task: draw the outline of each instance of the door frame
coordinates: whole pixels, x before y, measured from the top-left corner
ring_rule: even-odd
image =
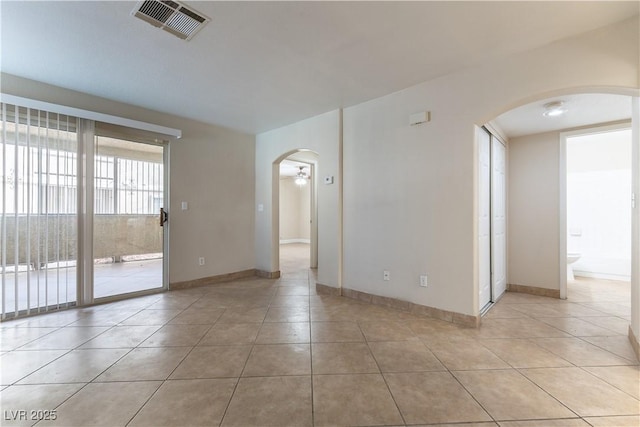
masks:
[[[111,302],[141,296],[163,292],[169,290],[169,246],[170,222],[170,163],[170,142],[166,140],[159,140],[155,142],[137,141],[133,138],[118,138],[133,143],[159,146],[163,147],[163,201],[164,209],[167,214],[167,221],[163,224],[162,273],[162,286],[150,289],[142,290],[95,298],[94,293],[93,245],[94,209],[94,186],[95,172],[93,167],[95,159],[95,139],[97,135],[93,132],[91,143],[83,148],[87,157],[85,168],[84,192],[86,196],[83,209],[84,213],[79,220],[83,223],[84,237],[82,241],[82,248],[78,256],[82,256],[83,274],[82,288],[85,293],[81,305],[86,305]]]
[[[567,211],[567,139],[573,137],[581,135],[590,135],[610,132],[625,129],[632,129],[633,121],[629,122],[624,122],[599,126],[597,125],[577,130],[560,132],[559,157],[559,271],[560,299],[567,299]],[[632,258],[632,264],[631,268],[632,274],[631,280],[634,281],[634,263],[638,262]],[[632,164],[632,175],[637,167]],[[632,152],[634,145],[632,136]],[[632,253],[634,244],[632,240]],[[631,220],[633,224],[633,218]]]

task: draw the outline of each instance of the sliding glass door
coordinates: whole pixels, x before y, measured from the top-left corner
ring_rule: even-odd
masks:
[[[164,227],[160,225],[160,209],[165,206],[164,147],[121,139],[98,136],[95,140],[94,175],[94,213],[93,218],[94,298],[99,298],[163,288],[163,265]]]
[[[86,305],[102,299],[140,292],[166,289],[167,268],[164,254],[167,226],[161,226],[161,209],[167,206],[167,146],[165,142],[145,143],[119,138],[95,135],[103,126],[90,121],[2,103],[0,107],[0,221],[0,265],[1,281],[0,304],[2,319],[77,305]],[[134,139],[143,140],[147,137],[138,133]],[[118,132],[129,134],[131,130],[118,128]]]

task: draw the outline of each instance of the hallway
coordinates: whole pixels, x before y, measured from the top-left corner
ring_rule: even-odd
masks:
[[[308,269],[307,244],[282,247],[282,278],[274,280],[256,278],[148,296],[93,307],[74,309],[1,323],[2,410],[55,410],[57,420],[41,421],[38,425],[162,426],[211,425],[233,426],[422,425],[492,426],[636,426],[640,424],[640,369],[627,338],[628,313],[625,309],[624,288],[602,290],[580,281],[570,284],[568,301],[508,292],[488,313],[477,330],[345,298],[315,295],[315,271]],[[10,421],[4,417],[2,425],[33,425],[35,421]]]

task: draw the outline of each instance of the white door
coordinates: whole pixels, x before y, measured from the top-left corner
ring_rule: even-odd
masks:
[[[492,159],[491,164],[491,265],[493,296],[493,302],[506,291],[506,180],[506,151],[505,147],[499,139],[492,135],[491,138],[492,144],[491,155]]]
[[[491,190],[491,138],[489,133],[485,129],[479,128],[478,135],[478,154],[479,160],[478,175],[478,218],[479,240],[479,309],[481,310],[491,302]]]

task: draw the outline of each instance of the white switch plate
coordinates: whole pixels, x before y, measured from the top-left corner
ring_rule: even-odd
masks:
[[[188,202],[184,201],[182,202],[181,203],[181,209],[184,210],[188,210]]]
[[[199,260],[199,265],[201,266],[205,265],[205,259],[204,257],[200,257]]]
[[[390,279],[390,272],[388,270],[384,270],[383,273],[383,280],[385,281],[389,281]]]
[[[332,176],[325,176],[324,179],[324,183],[327,185],[333,184],[334,181],[334,177]]]
[[[258,204],[258,212],[263,212],[264,210],[264,205],[262,204]]]
[[[427,275],[420,275],[420,286],[423,287],[427,287],[428,283],[428,279]]]

